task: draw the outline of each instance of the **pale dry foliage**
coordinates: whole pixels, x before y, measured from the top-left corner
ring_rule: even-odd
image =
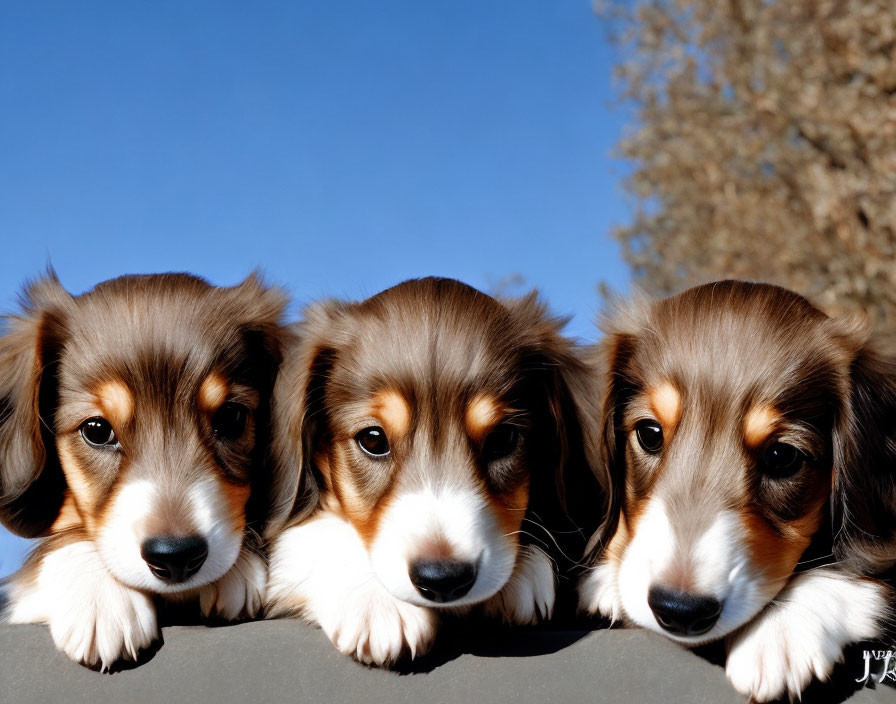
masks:
[[[692,284],[726,276],[775,282],[800,291],[831,312],[866,310],[881,332],[896,339],[896,4],[891,0],[655,0],[651,2],[612,2],[598,11],[611,23],[622,57],[617,69],[624,100],[635,107],[635,126],[620,144],[621,155],[635,164],[626,186],[636,201],[633,222],[614,231],[641,287],[662,295]]]

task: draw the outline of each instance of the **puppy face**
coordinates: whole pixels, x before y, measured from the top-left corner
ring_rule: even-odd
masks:
[[[604,348],[607,382],[604,417],[606,451],[621,490],[618,527],[606,550],[606,558],[616,569],[619,599],[627,616],[636,623],[692,645],[724,636],[753,617],[785,584],[825,519],[835,485],[847,492],[845,447],[852,445],[858,403],[854,381],[855,361],[863,344],[857,331],[830,319],[796,294],[771,286],[724,282],[692,289],[675,297],[622,312],[610,327]]]
[[[532,298],[506,305],[455,281],[429,279],[407,282],[354,306],[333,304],[309,311],[301,344],[287,364],[276,393],[277,415],[284,422],[281,465],[292,466],[301,457],[306,506],[336,512],[351,522],[366,545],[375,575],[396,598],[423,606],[460,606],[482,601],[496,593],[511,577],[521,540],[528,540],[524,523],[536,492],[544,501],[557,496],[556,478],[569,457],[563,423],[578,428],[565,375],[584,370],[557,332],[558,326]]]
[[[56,470],[61,481],[63,506],[52,531],[75,527],[95,543],[107,568],[125,585],[162,594],[186,591],[218,579],[234,564],[246,533],[247,503],[260,471],[256,443],[260,424],[267,425],[267,404],[276,365],[276,327],[283,301],[279,293],[264,290],[254,278],[233,289],[217,289],[192,276],[168,275],[114,279],[77,298],[70,297],[54,280],[42,281],[32,292],[32,316],[21,319],[5,341],[9,355],[18,336],[22,366],[32,366],[31,379],[18,383],[6,378],[8,405],[14,410],[3,427],[7,451],[18,441],[36,471],[30,484],[39,485]],[[53,493],[36,494],[28,484],[7,498],[5,518],[12,527],[29,533],[28,517],[53,513],[31,507],[52,500]],[[30,447],[15,433],[25,433],[41,444]],[[41,416],[28,419],[29,403],[36,402]],[[3,475],[14,480],[5,461]],[[43,430],[24,425],[43,423]]]

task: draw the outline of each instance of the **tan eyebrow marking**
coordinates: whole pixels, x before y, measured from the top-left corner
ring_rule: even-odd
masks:
[[[405,434],[410,427],[411,417],[410,407],[402,394],[395,390],[389,390],[378,393],[373,400],[373,411],[387,426],[389,431],[401,435]]]
[[[199,394],[199,404],[201,408],[207,412],[214,412],[224,403],[230,391],[230,387],[226,380],[214,372],[207,376],[200,387]]]
[[[465,422],[468,434],[475,439],[481,439],[501,417],[501,405],[494,397],[484,394],[478,394],[469,402],[465,416]]]
[[[134,409],[134,402],[132,394],[126,385],[120,381],[110,381],[102,384],[96,391],[96,397],[103,412],[103,416],[109,420],[115,428],[120,428],[130,420]]]
[[[669,382],[664,382],[652,390],[649,394],[649,399],[651,407],[659,421],[665,430],[673,429],[677,424],[680,418],[681,412],[681,396],[675,387]]]
[[[780,418],[778,411],[771,405],[755,406],[746,415],[744,422],[744,435],[747,445],[754,448],[759,446],[766,441],[775,428],[776,424]]]

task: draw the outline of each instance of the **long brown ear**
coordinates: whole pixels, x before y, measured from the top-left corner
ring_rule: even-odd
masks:
[[[222,289],[232,309],[228,313],[234,321],[245,327],[266,332],[272,337],[276,337],[279,325],[289,298],[287,293],[279,287],[266,284],[260,272],[254,270],[240,284]]]
[[[625,436],[620,430],[623,410],[632,393],[632,387],[627,374],[627,368],[634,344],[634,336],[623,332],[611,332],[598,344],[590,357],[590,363],[599,379],[600,393],[599,409],[594,420],[594,427],[597,434],[598,460],[608,476],[607,482],[609,487],[607,516],[587,545],[588,560],[592,562],[598,559],[617,527],[626,484],[625,453]]]
[[[850,364],[847,399],[834,435],[834,484],[832,502],[834,553],[839,560],[866,574],[879,574],[896,566],[896,357],[882,354],[866,341],[859,348]]]
[[[600,460],[598,438],[595,427],[597,392],[596,377],[583,358],[583,351],[561,333],[565,319],[551,317],[546,307],[534,292],[523,298],[504,302],[519,327],[523,346],[523,366],[531,380],[528,386],[536,393],[529,405],[536,409],[532,424],[539,448],[532,480],[526,531],[560,552],[555,559],[569,567],[578,563],[588,538],[607,513],[607,498],[611,493],[610,477]]]
[[[57,457],[53,429],[57,393],[56,380],[59,352],[64,334],[65,304],[72,299],[52,272],[26,288],[22,301],[22,315],[7,317],[7,328],[0,342],[0,522],[15,534],[32,538],[46,531],[58,515],[66,484]]]
[[[261,526],[268,522],[273,501],[274,473],[270,456],[272,399],[275,380],[283,358],[283,352],[290,334],[281,321],[290,296],[282,289],[265,283],[257,270],[236,286],[214,290],[217,315],[233,323],[242,339],[240,357],[233,362],[259,393],[259,404],[256,410],[256,431],[252,478],[252,491],[247,509],[247,517],[252,524]]]
[[[588,544],[587,557],[590,562],[597,560],[616,529],[623,504],[626,481],[625,450],[626,436],[621,430],[623,413],[629,400],[636,390],[636,375],[632,365],[638,336],[644,328],[651,303],[648,297],[636,292],[629,301],[616,300],[600,323],[604,337],[593,349],[587,360],[597,378],[600,397],[595,421],[596,441],[600,464],[608,475],[607,483],[610,488],[607,516]]]
[[[314,449],[325,429],[324,390],[340,343],[341,321],[351,304],[334,301],[326,301],[310,305],[304,312],[303,318],[289,333],[282,366],[275,385],[272,411],[274,478],[273,509],[268,525],[267,536],[277,533],[287,521],[300,520],[312,512],[319,504],[321,479],[314,465]]]

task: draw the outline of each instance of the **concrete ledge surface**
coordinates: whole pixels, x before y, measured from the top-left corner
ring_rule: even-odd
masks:
[[[140,665],[105,675],[74,664],[55,650],[46,627],[0,625],[0,703],[55,702],[77,703],[126,702],[157,704],[161,702],[355,702],[498,703],[595,702],[743,704],[746,700],[731,689],[721,667],[655,634],[637,630],[525,630],[490,633],[466,632],[463,649],[445,645],[432,655],[398,672],[365,668],[336,652],[321,631],[298,621],[280,620],[217,627],[165,626],[160,648]],[[884,686],[852,692],[848,682],[843,686],[814,687],[803,697],[804,702],[896,703],[896,690]]]

